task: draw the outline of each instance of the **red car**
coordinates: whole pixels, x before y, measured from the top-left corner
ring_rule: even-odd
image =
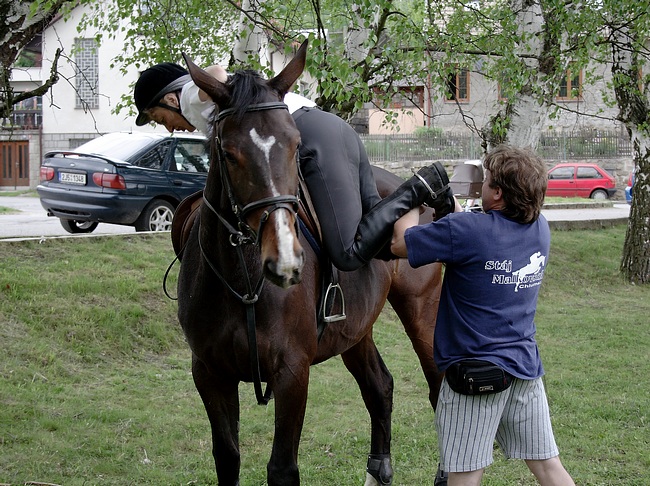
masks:
[[[548,171],[548,185],[546,196],[573,197],[582,197],[596,199],[608,199],[613,197],[616,192],[616,186],[615,179],[607,172],[596,164],[578,163],[563,163],[557,165]]]

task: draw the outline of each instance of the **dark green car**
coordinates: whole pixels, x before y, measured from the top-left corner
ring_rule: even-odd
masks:
[[[48,215],[58,217],[64,229],[71,233],[88,233],[93,231],[100,222],[133,226],[138,231],[166,231],[171,229],[171,223],[176,208],[182,199],[204,188],[209,166],[209,160],[205,137],[186,134],[165,135],[150,133],[111,133],[85,143],[73,151],[58,151],[45,154],[40,171],[41,181],[37,188],[41,203]]]

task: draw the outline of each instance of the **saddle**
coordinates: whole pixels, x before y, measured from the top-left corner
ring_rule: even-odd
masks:
[[[300,179],[300,202],[298,210],[299,225],[303,234],[318,257],[321,273],[321,290],[319,299],[317,320],[318,324],[318,338],[320,339],[328,323],[346,319],[344,295],[338,281],[338,270],[334,267],[329,258],[322,249],[322,243],[321,228],[306,187]],[[177,258],[181,261],[184,248],[203,202],[203,191],[198,191],[181,201],[177,208],[172,221],[171,236],[173,248]]]
[[[201,207],[203,199],[203,191],[199,191],[182,200],[176,209],[172,222],[171,233],[172,245],[179,262],[182,258],[182,251],[186,244],[191,230],[198,214],[198,209]]]

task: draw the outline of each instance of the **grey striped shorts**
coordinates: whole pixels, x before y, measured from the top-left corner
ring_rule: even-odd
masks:
[[[542,379],[526,380],[514,378],[511,386],[503,392],[489,395],[471,396],[459,394],[452,390],[444,379],[442,385],[435,415],[441,467],[446,472],[467,472],[485,468],[493,462],[493,446],[495,439],[507,458],[534,460],[551,459],[559,454],[552,430],[548,404]]]

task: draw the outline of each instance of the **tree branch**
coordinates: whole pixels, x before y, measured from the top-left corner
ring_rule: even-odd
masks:
[[[12,102],[13,105],[30,98],[38,96],[42,96],[47,93],[52,86],[57,83],[59,79],[58,68],[58,61],[62,52],[61,48],[57,48],[50,70],[50,75],[47,81],[40,86],[30,91],[23,92],[13,97]]]

